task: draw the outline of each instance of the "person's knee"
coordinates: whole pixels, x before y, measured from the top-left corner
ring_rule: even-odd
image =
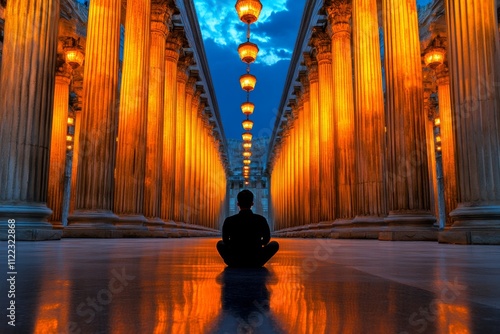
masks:
[[[268,245],[270,249],[272,249],[274,252],[275,254],[279,249],[279,243],[276,241],[271,241]]]

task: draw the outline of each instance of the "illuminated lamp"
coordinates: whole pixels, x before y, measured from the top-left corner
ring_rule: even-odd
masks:
[[[250,184],[249,181],[245,181],[245,185],[249,185]]]
[[[439,143],[441,142],[441,136],[436,136],[436,142]]]
[[[240,84],[242,89],[248,92],[252,91],[255,88],[256,82],[257,81],[255,76],[251,74],[247,73],[240,77]]]
[[[441,124],[440,119],[441,118],[436,118],[434,121],[434,125],[437,126],[439,126]]]
[[[425,65],[431,68],[431,69],[435,69],[439,66],[443,64],[445,59],[446,51],[444,48],[440,47],[435,47],[433,46],[428,49],[425,53],[424,58]]]
[[[245,102],[241,105],[241,109],[244,114],[248,116],[252,114],[254,112],[255,106],[252,102]]]
[[[243,148],[246,149],[251,149],[252,145],[252,143],[250,142],[244,142],[243,144]]]
[[[250,132],[246,132],[242,134],[242,137],[243,141],[247,142],[251,141],[253,136],[252,135]]]
[[[251,164],[251,160],[249,159],[244,159],[243,162],[243,164],[247,166]]]
[[[257,45],[248,41],[247,42],[240,44],[238,48],[238,52],[240,57],[242,61],[248,64],[252,63],[256,60],[259,49]]]
[[[74,69],[75,69],[83,65],[84,59],[84,55],[80,48],[76,47],[69,47],[64,49],[64,53],[65,61],[68,64]]]
[[[72,117],[68,117],[67,122],[68,125],[74,125],[74,118]]]
[[[248,171],[250,170],[250,166],[245,166],[244,165],[243,170],[245,171],[249,170]]]
[[[242,122],[242,127],[243,125],[244,130],[248,131],[252,130],[254,123],[253,121],[246,119],[248,120],[246,120]]]
[[[252,24],[258,20],[260,13],[262,9],[262,3],[258,0],[238,0],[235,6],[236,10],[241,21],[248,24]]]
[[[66,140],[69,142],[73,142],[73,136],[69,135],[67,135]]]
[[[250,158],[252,155],[252,153],[248,151],[244,151],[246,152],[243,152],[243,156],[246,158]]]

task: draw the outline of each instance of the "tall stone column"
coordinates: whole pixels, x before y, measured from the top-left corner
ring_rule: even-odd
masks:
[[[351,0],[330,0],[326,3],[332,32],[331,48],[333,73],[333,110],[336,126],[335,130],[337,139],[335,152],[337,188],[337,219],[342,221],[354,219],[355,201],[355,162],[356,158],[355,143],[353,73],[351,42],[351,28],[350,24],[351,12]]]
[[[315,27],[311,41],[315,48],[318,65],[319,93],[319,151],[322,153],[319,155],[320,173],[320,191],[321,195],[320,200],[320,221],[332,221],[335,219],[336,205],[335,154],[335,144],[336,140],[333,108],[334,104],[333,100],[334,92],[332,73],[331,39],[328,34],[319,27]]]
[[[315,208],[311,206],[312,195],[311,178],[312,173],[311,171],[313,163],[311,156],[311,150],[313,138],[311,137],[317,137],[317,133],[313,132],[311,124],[312,122],[311,116],[310,89],[309,78],[306,71],[300,73],[299,80],[302,85],[303,93],[301,101],[302,105],[302,124],[301,128],[300,141],[302,145],[301,151],[302,155],[302,167],[301,172],[303,180],[303,200],[302,205],[304,209],[303,218],[305,226],[306,224],[316,223],[311,221],[312,212]]]
[[[112,212],[114,181],[114,157],[116,137],[115,124],[115,109],[118,80],[121,0],[94,0],[90,3],[86,49],[86,60],[84,72],[84,85],[82,117],[80,132],[75,211],[69,217],[69,229],[87,228],[98,229],[112,229],[111,223],[119,218]]]
[[[457,194],[456,171],[456,159],[454,143],[455,143],[453,130],[453,119],[451,103],[450,76],[447,64],[443,64],[437,71],[437,78],[440,122],[441,148],[444,183],[444,188],[446,215],[446,226],[452,226],[452,220],[449,213],[457,207]]]
[[[304,54],[305,65],[308,67],[309,91],[309,99],[310,113],[309,130],[311,134],[310,139],[310,155],[309,159],[310,163],[310,178],[311,200],[311,214],[310,223],[316,224],[320,222],[321,201],[320,188],[320,140],[319,136],[320,130],[319,126],[320,122],[319,114],[319,84],[318,65],[316,59],[312,57],[308,54]]]
[[[149,84],[147,118],[146,157],[144,200],[144,215],[148,218],[150,223],[162,223],[161,217],[162,183],[163,132],[165,101],[165,56],[166,38],[168,35],[168,30],[167,23],[171,14],[164,5],[152,4],[151,13],[150,46],[149,77]]]
[[[184,222],[184,196],[185,168],[186,154],[185,150],[186,136],[186,86],[188,78],[187,71],[192,58],[189,54],[185,54],[179,59],[177,70],[177,95],[176,99],[177,103],[176,112],[176,131],[176,144],[175,179],[174,212],[174,220],[177,222]]]
[[[193,153],[192,149],[193,133],[192,124],[193,126],[193,101],[195,90],[195,85],[198,80],[198,76],[193,73],[189,76],[186,88],[185,122],[185,146],[184,150],[185,154],[185,163],[184,192],[183,204],[184,210],[183,215],[185,223],[191,223],[191,215],[193,208],[191,200],[192,196],[192,187],[190,187],[191,177],[193,165]]]
[[[61,63],[56,72],[55,80],[54,99],[54,105],[52,123],[52,128],[50,152],[50,157],[49,178],[47,200],[47,205],[53,212],[50,220],[54,226],[61,226],[63,197],[64,193],[64,185],[66,161],[67,147],[68,119],[69,99],[69,88],[71,81],[72,69],[67,63]]]
[[[431,228],[436,218],[430,214],[430,206],[425,128],[426,117],[423,107],[423,87],[416,0],[383,0],[383,6],[385,40],[387,91],[388,166],[387,166],[389,214],[385,220],[389,225],[399,228],[407,227],[412,229],[423,228]]]
[[[179,51],[183,43],[183,36],[181,31],[175,31],[170,33],[166,41],[165,58],[165,84],[164,107],[163,132],[162,176],[161,218],[165,221],[174,220],[174,206],[175,174],[176,148],[176,134],[177,80],[177,64],[179,57]]]
[[[353,32],[354,86],[356,113],[355,121],[356,127],[356,187],[356,203],[354,223],[363,224],[367,223],[380,225],[384,224],[383,218],[387,215],[387,205],[384,178],[385,142],[384,100],[382,84],[382,68],[380,48],[377,4],[377,0],[352,0],[352,18]]]
[[[0,225],[3,226],[1,238],[6,239],[7,223],[10,219],[16,219],[16,240],[34,240],[60,238],[60,232],[47,231],[53,227],[46,219],[53,213],[46,205],[49,173],[49,154],[54,92],[54,78],[56,62],[57,35],[59,12],[59,0],[34,0],[32,1],[8,1],[6,8],[2,61],[0,105],[0,181],[1,186],[0,197]]]
[[[115,176],[114,212],[120,217],[116,224],[125,229],[136,228],[146,229],[145,224],[147,220],[144,216],[144,191],[146,152],[146,136],[149,71],[150,43],[149,44],[151,15],[150,0],[127,0],[126,13],[124,54],[121,89]]]
[[[500,47],[497,15],[495,9],[498,2],[494,0],[446,0],[449,40],[449,51],[448,55],[451,77],[451,102],[453,111],[455,139],[458,205],[451,215],[454,220],[453,229],[500,229],[500,165],[499,161],[500,151]]]

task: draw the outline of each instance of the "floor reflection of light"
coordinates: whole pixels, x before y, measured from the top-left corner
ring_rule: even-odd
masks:
[[[38,299],[39,301],[36,318],[34,333],[65,333],[69,330],[68,315],[68,309],[70,292],[69,291],[71,285],[68,280],[49,280],[45,275],[42,279],[42,288]]]

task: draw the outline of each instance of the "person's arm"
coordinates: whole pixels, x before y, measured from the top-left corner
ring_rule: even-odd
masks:
[[[263,216],[262,218],[262,238],[263,236],[262,242],[264,246],[268,244],[271,238],[269,226],[266,219]]]
[[[228,223],[227,218],[226,218],[223,224],[222,232],[222,236],[223,242],[227,245],[229,245],[230,241],[230,228]]]

